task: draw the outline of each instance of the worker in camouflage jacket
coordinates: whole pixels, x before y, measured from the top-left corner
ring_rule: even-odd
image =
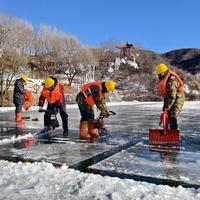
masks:
[[[115,88],[115,82],[111,80],[106,80],[108,81],[98,82],[94,82],[86,84],[81,88],[79,93],[77,94],[76,101],[78,105],[80,112],[81,116],[80,125],[80,138],[84,139],[88,139],[94,136],[99,136],[98,131],[93,128],[94,112],[94,105],[96,105],[97,109],[101,111],[100,115],[104,117],[108,117],[109,114],[106,106],[105,97],[105,93],[112,93]]]
[[[161,63],[156,66],[155,71],[158,76],[159,80],[158,88],[160,94],[164,99],[163,111],[167,110],[169,120],[170,128],[171,129],[176,129],[178,128],[177,117],[181,111],[182,108],[184,104],[185,99],[184,90],[184,86],[183,82],[177,74],[168,68],[166,64]]]

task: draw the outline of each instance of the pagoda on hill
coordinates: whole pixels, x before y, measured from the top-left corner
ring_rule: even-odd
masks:
[[[134,47],[134,45],[133,44],[129,44],[127,41],[126,43],[118,45],[115,47],[118,48],[120,51],[120,58],[124,58],[125,57],[130,58],[131,56],[131,51]]]

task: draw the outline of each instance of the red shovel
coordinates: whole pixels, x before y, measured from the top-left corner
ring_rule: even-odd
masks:
[[[149,142],[152,143],[157,143],[159,144],[164,143],[162,144],[169,143],[179,143],[180,141],[180,131],[175,129],[168,129],[168,114],[167,110],[164,110],[161,114],[160,118],[160,122],[159,125],[163,124],[163,129],[150,129],[149,132]]]

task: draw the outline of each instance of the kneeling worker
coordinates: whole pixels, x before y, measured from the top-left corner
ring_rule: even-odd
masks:
[[[64,95],[64,85],[60,83],[58,83],[57,79],[51,76],[51,77],[46,78],[44,81],[44,86],[39,98],[39,113],[42,109],[43,111],[43,106],[46,98],[48,102],[47,109],[48,110],[53,110],[58,109],[60,113],[60,115],[62,119],[62,123],[64,132],[63,133],[64,135],[68,135],[68,115],[66,112],[66,103]],[[44,119],[44,126],[48,128],[48,124],[51,117],[51,114],[47,112],[45,112]]]
[[[86,84],[81,88],[79,93],[77,94],[76,101],[80,110],[81,118],[79,130],[80,138],[84,139],[88,139],[92,137],[93,136],[99,136],[98,132],[93,128],[94,113],[93,106],[96,105],[96,107],[101,111],[100,115],[104,117],[108,117],[109,114],[106,106],[105,97],[105,93],[110,93],[114,91],[115,87],[115,82],[111,80],[106,80],[108,81],[98,82],[93,82]]]

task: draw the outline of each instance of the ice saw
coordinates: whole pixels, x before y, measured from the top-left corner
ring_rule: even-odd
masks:
[[[96,120],[93,120],[93,127],[94,129],[98,129],[98,132],[100,136],[103,136],[108,134],[107,130],[104,125],[104,117],[100,115],[99,115]],[[116,112],[112,111],[109,111],[109,113],[108,117],[112,115],[116,115]]]

